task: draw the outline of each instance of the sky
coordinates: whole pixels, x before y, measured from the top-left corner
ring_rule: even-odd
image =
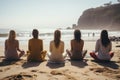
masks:
[[[53,28],[52,27],[58,28],[65,27],[71,27],[73,23],[74,24],[77,24],[77,22],[79,18],[82,14],[84,10],[91,8],[95,8],[101,6],[102,6],[106,3],[110,3],[108,2],[112,1],[112,3],[117,3],[117,0],[0,0],[0,28],[29,28],[36,27],[40,28],[47,27]]]

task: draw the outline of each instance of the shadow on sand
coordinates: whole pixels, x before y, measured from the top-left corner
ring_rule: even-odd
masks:
[[[13,64],[17,65],[18,62],[22,62],[21,63],[25,60],[19,59],[21,60],[12,60],[0,59],[0,66],[4,66],[15,65]]]
[[[64,67],[65,65],[65,63],[51,63],[48,61],[46,65],[47,66],[52,69],[57,68]]]
[[[24,68],[34,67],[39,66],[41,62],[33,61],[31,62],[24,62],[22,66]]]
[[[88,65],[87,62],[88,60],[87,59],[81,60],[70,60],[69,58],[69,60],[71,63],[71,65],[81,68],[83,68]]]
[[[92,60],[92,62],[95,62],[100,65],[105,67],[109,67],[114,69],[118,69],[119,68],[119,64],[118,66],[115,61],[100,61]]]

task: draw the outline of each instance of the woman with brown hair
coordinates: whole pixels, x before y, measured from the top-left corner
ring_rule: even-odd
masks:
[[[46,52],[48,51],[43,51],[43,40],[38,38],[39,32],[37,29],[33,29],[32,33],[33,37],[33,38],[29,40],[28,45],[28,51],[29,49],[28,54],[27,60],[30,61],[44,61],[45,60]]]
[[[50,49],[50,53],[52,54],[48,54],[48,56],[50,60],[50,61],[55,62],[64,62],[65,56],[63,56],[64,50],[64,43],[65,42],[61,41],[61,32],[58,30],[57,29],[54,33],[54,40],[50,42],[50,48],[49,46]]]
[[[19,60],[21,56],[23,56],[25,52],[24,51],[19,49],[19,42],[16,38],[16,34],[14,30],[10,30],[9,34],[9,38],[6,40],[5,41],[5,56],[6,60]],[[17,51],[21,52],[19,53],[19,55]]]
[[[109,38],[108,39],[108,34],[107,30],[102,30],[101,33],[100,39],[97,40],[96,43],[95,51],[90,53],[90,56],[94,58],[96,60],[102,61],[104,60],[107,61],[105,60],[109,61],[113,56],[114,54],[115,53],[111,51],[112,49],[112,44]]]
[[[66,51],[68,54],[71,60],[83,60],[83,59],[85,56],[87,52],[87,50],[85,50],[83,51],[84,44],[84,40],[81,39],[81,34],[80,30],[76,29],[74,32],[74,39],[71,40],[71,49],[69,52],[68,48]]]

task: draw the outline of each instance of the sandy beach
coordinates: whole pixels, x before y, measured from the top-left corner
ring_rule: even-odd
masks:
[[[83,61],[70,61],[69,57],[66,58],[65,64],[52,64],[47,62],[49,61],[39,62],[27,62],[26,60],[26,56],[22,57],[23,58],[19,61],[14,61],[10,62],[6,61],[1,61],[5,58],[2,56],[4,52],[4,46],[0,46],[0,56],[1,54],[0,61],[0,80],[120,80],[120,47],[115,47],[118,45],[120,45],[120,41],[117,45],[114,41],[112,50],[116,53],[110,62],[96,62],[90,57],[89,56],[89,52],[93,50],[94,50],[95,45],[95,41],[85,41],[84,48],[85,49],[89,50],[88,51],[87,55]],[[26,51],[27,51],[27,45],[20,45],[20,47]],[[68,44],[67,43],[65,49],[71,48],[70,47],[70,45]],[[49,48],[47,44],[46,46],[45,44],[44,49],[48,50]],[[46,59],[48,59],[47,56]]]
[[[0,0],[0,80],[120,80],[120,0]],[[100,62],[96,61],[90,56],[90,52],[95,50],[96,41],[98,42],[96,49],[101,49],[100,53],[101,52],[106,53],[111,49],[111,44],[108,38],[112,41],[112,50],[114,53],[114,57],[112,52],[110,56],[106,54],[99,55],[99,59],[108,59],[113,56],[113,58],[109,61]],[[72,61],[69,57],[70,55],[68,51],[72,48],[71,52],[77,54],[83,50],[83,54],[81,58],[86,54],[85,58],[80,61]],[[15,49],[17,49],[21,54],[18,56],[22,58],[17,61],[6,61],[4,54],[4,48],[6,53],[8,57],[12,55],[17,57]],[[39,60],[39,53],[43,49],[42,55],[40,58],[43,58],[47,50],[47,54],[43,62],[28,62],[34,60],[32,57],[36,58],[36,60]],[[61,53],[64,51],[65,62],[57,63],[53,61],[57,59],[61,60]],[[60,53],[53,59],[54,55],[49,56],[49,48],[52,53]],[[108,48],[104,48],[99,41],[100,41]],[[65,56],[66,52],[67,51],[69,55]],[[27,57],[31,53],[29,57],[27,62]],[[72,54],[74,56],[71,58],[78,58]],[[92,52],[91,55],[96,56]],[[42,40],[36,40],[40,38]],[[28,43],[29,45],[29,51],[28,48]],[[85,53],[87,49],[87,54]],[[59,47],[59,49],[55,48]],[[76,55],[79,57],[80,55]],[[50,63],[49,57],[51,61]],[[55,46],[54,44],[55,41]],[[84,48],[83,46],[84,43]],[[25,50],[25,55],[24,53]]]

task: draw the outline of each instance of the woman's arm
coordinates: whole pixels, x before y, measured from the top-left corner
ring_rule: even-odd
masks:
[[[62,42],[62,46],[61,53],[64,53],[64,42]]]
[[[84,43],[83,39],[81,42],[81,46],[80,50],[82,51],[83,49]]]
[[[73,41],[71,39],[71,51],[73,51]]]
[[[7,40],[5,40],[5,52],[7,49]]]
[[[109,51],[113,50],[112,49],[112,43],[110,41],[110,47]]]
[[[19,48],[19,41],[17,39],[16,43],[16,47],[19,52],[21,52],[21,50]]]
[[[95,53],[98,52],[99,48],[99,40],[97,40],[95,48]]]
[[[49,49],[51,53],[52,51],[52,43],[50,41],[50,44]]]
[[[43,52],[43,40],[41,40],[41,49]]]
[[[7,40],[5,40],[5,50],[4,53],[6,57],[7,45]]]

